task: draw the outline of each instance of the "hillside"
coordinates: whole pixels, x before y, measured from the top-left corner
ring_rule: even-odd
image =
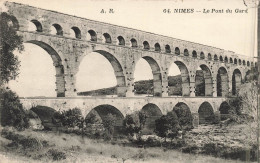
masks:
[[[182,89],[181,85],[182,83],[181,79],[181,75],[176,75],[178,76],[170,76],[168,77],[169,95],[177,95],[181,96],[182,94]],[[135,87],[134,85],[136,95],[147,94],[153,94],[152,92],[153,84],[153,80],[143,80],[135,82]],[[79,96],[94,96],[111,95],[115,95],[116,93],[116,86],[113,87],[105,88],[89,91],[81,92],[78,93]],[[203,96],[205,90],[203,76],[203,71],[197,71],[196,80],[196,95],[199,96]]]

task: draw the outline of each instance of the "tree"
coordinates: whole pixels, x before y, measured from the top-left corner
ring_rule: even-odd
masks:
[[[132,136],[133,138],[136,134],[137,139],[139,139],[140,141],[142,134],[142,132],[141,132],[145,124],[147,116],[146,115],[144,112],[138,111],[139,112],[134,112],[134,113],[130,115],[126,115],[125,120],[124,118],[123,124],[125,128],[126,133]]]
[[[18,73],[19,69],[20,63],[18,60],[18,57],[14,55],[13,51],[16,49],[20,52],[24,50],[22,38],[22,36],[18,36],[16,31],[19,27],[18,22],[15,17],[3,12],[0,16],[0,67],[0,86],[2,86],[7,83],[11,80],[16,78],[18,76],[19,72]]]
[[[175,112],[171,111],[172,112],[168,112],[167,115],[164,115],[160,117],[160,118],[155,121],[155,133],[159,136],[165,138],[165,142],[167,137],[168,137],[172,139],[177,137],[178,133],[179,129],[180,131],[179,121],[178,123],[178,118]]]
[[[108,140],[112,139],[114,132],[114,128],[116,120],[116,116],[110,113],[104,117],[102,121],[102,123],[106,131],[106,137]]]
[[[180,106],[180,107],[175,106],[173,109],[173,110],[176,114],[178,118],[179,124],[182,129],[182,130],[186,131],[184,130],[189,130],[193,128],[192,123],[192,116],[190,110],[186,108]]]
[[[83,126],[84,118],[82,116],[81,110],[77,108],[72,108],[74,109],[71,109],[61,112],[61,122],[63,126],[72,127],[72,128],[77,127],[81,129],[85,126]]]

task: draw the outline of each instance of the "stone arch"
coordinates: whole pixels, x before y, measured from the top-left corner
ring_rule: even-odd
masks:
[[[241,59],[238,59],[240,60],[238,61],[240,66],[242,63]]]
[[[111,115],[115,116],[115,132],[118,133],[122,127],[123,125],[123,121],[124,117],[120,110],[115,107],[111,105],[106,104],[104,105],[100,105],[93,108],[86,116],[86,118],[90,118],[88,117],[95,115],[96,118],[100,120],[99,121],[98,123],[102,123],[108,116],[109,114],[113,114]]]
[[[165,52],[167,53],[171,53],[171,49],[169,45],[167,45],[169,44],[165,45]]]
[[[224,120],[228,118],[229,117],[230,105],[225,101],[223,102],[222,102],[219,108],[221,119],[222,120]]]
[[[37,33],[38,32],[42,32],[43,30],[41,23],[37,20],[33,19],[35,20],[31,20],[31,22],[35,25]]]
[[[182,102],[178,102],[174,107],[173,110],[176,114],[179,120],[179,124],[183,129],[188,128],[192,126],[192,120],[193,120],[190,108],[186,103]]]
[[[154,131],[155,127],[155,121],[161,117],[163,115],[159,107],[156,105],[152,103],[150,103],[146,104],[146,105],[142,107],[141,112],[145,113],[146,117],[147,116],[144,128],[144,132],[150,133]]]
[[[205,56],[203,52],[201,52],[200,55],[200,59],[205,59]]]
[[[197,58],[197,52],[194,50],[193,49],[192,56],[193,58]]]
[[[202,92],[197,92],[200,89],[196,89],[196,94],[196,96],[202,95],[207,96],[212,96],[213,94],[213,86],[212,75],[210,70],[207,65],[203,64],[199,66],[202,69],[203,73],[203,83],[205,85],[201,87],[203,88],[199,91],[204,91]],[[196,76],[195,79],[196,80],[197,80]],[[198,82],[196,81],[195,81],[196,83]],[[197,77],[197,72],[196,75]]]
[[[56,87],[57,97],[65,97],[65,90],[66,92],[65,86],[64,71],[64,67],[62,63],[62,60],[59,54],[49,45],[48,44],[41,41],[33,40],[29,40],[25,42],[31,43],[37,45],[45,50],[51,57],[53,61],[53,64],[55,68],[56,72]]]
[[[132,38],[130,41],[131,43],[131,47],[135,48],[139,47],[138,46],[136,39]]]
[[[159,43],[156,43],[154,46],[156,52],[161,52],[161,48]]]
[[[112,42],[111,36],[107,33],[104,33],[103,35],[105,40],[103,41],[106,43],[111,44]]]
[[[250,62],[248,60],[247,62],[247,66],[250,66]]]
[[[143,44],[143,46],[145,50],[149,50],[150,48],[150,46],[148,42],[146,41],[144,41]]]
[[[243,61],[243,65],[246,65],[246,63],[244,59]]]
[[[81,32],[79,28],[74,26],[75,27],[70,28],[74,31],[75,37],[75,38],[80,39],[81,39]]]
[[[118,45],[120,45],[124,46],[125,44],[125,39],[121,36],[119,36],[117,37],[118,41]]]
[[[235,69],[232,74],[232,95],[237,95],[239,91],[240,87],[242,83],[242,75],[240,70],[239,69]]]
[[[116,57],[106,50],[96,50],[92,52],[94,52],[98,53],[107,59],[110,63],[113,68],[117,83],[116,88],[116,92],[117,96],[121,97],[125,97],[126,95],[126,82],[124,73],[121,64]],[[83,56],[79,59],[80,63],[81,63],[83,59],[84,56]]]
[[[198,110],[199,118],[199,124],[212,123],[214,122],[214,112],[213,108],[209,102],[203,102],[200,106]]]
[[[214,57],[214,61],[217,61],[218,59],[218,57],[215,53]]]
[[[223,57],[221,56],[220,55],[219,59],[222,63],[223,61]]]
[[[88,30],[88,33],[90,36],[89,40],[95,42],[97,42],[97,35],[95,31],[93,30]]]
[[[219,96],[226,97],[224,96],[228,95],[229,90],[228,75],[226,68],[222,67],[221,66],[218,70],[217,77],[217,96]]]
[[[171,64],[172,65],[172,64],[176,64],[178,67],[181,73],[182,91],[182,96],[189,96],[190,94],[190,81],[189,72],[187,66],[181,61],[175,61],[175,62]],[[173,87],[172,85],[168,83],[168,94],[170,95],[174,95],[171,90]],[[169,74],[169,68],[168,70],[168,74]],[[169,67],[170,68],[172,66]]]
[[[234,62],[234,64],[237,64],[237,59],[235,57]]]
[[[208,55],[208,60],[212,60],[212,56],[209,52]]]
[[[63,31],[62,27],[58,24],[54,24],[52,25],[56,30],[56,35],[64,36],[63,35]]]
[[[224,59],[225,63],[228,63],[228,59],[226,55]]]
[[[230,62],[228,63],[233,63],[233,60],[230,56]]]
[[[177,46],[175,49],[175,55],[180,55],[180,50]]]
[[[155,96],[157,96],[161,97],[162,95],[162,79],[161,70],[159,65],[156,60],[149,56],[143,56],[145,57],[141,57],[146,60],[150,66],[152,70],[153,78],[153,86],[151,90],[150,89],[151,93]]]
[[[189,56],[189,53],[187,49],[184,49],[184,56]]]

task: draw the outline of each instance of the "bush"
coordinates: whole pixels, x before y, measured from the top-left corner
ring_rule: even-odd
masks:
[[[2,106],[1,115],[1,125],[4,126],[12,126],[18,129],[18,130],[22,130],[29,127],[29,119],[26,114],[26,112],[23,108],[22,104],[20,102],[19,98],[15,93],[10,90],[0,89],[0,94],[2,94],[2,101],[0,101]]]
[[[178,118],[179,124],[183,131],[184,130],[191,130],[193,128],[192,121],[193,120],[192,117],[191,113],[189,109],[183,107],[179,107],[175,106],[173,109],[173,110],[176,114]]]
[[[76,126],[80,128],[83,128],[84,117],[83,119],[82,115],[81,110],[77,108],[73,108],[75,109],[71,109],[61,112],[61,117],[60,115],[62,125],[65,126],[75,128]]]
[[[155,121],[155,132],[158,136],[163,137],[165,138],[165,142],[166,141],[166,137],[168,137],[172,139],[177,137],[178,133],[178,130],[180,130],[180,128],[177,115],[172,111],[173,112],[168,112],[167,115],[164,115]]]
[[[136,133],[138,138],[142,137],[141,136],[141,131],[143,128],[145,124],[147,116],[146,115],[144,112],[139,112],[139,111],[137,112],[132,113],[134,114],[126,115],[126,116],[123,122],[124,127],[125,129],[125,133],[130,135],[133,136],[134,136]]]
[[[107,116],[105,116],[102,123],[106,131],[105,138],[105,139],[110,140],[113,136],[114,132],[114,128],[116,120],[116,116],[111,114],[110,112]]]
[[[46,153],[51,156],[54,161],[62,160],[66,159],[66,154],[65,153],[60,151],[56,149],[51,149]]]

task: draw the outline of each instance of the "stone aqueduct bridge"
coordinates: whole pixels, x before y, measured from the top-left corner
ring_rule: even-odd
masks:
[[[238,55],[232,52],[217,48],[155,34],[87,19],[56,12],[33,7],[16,3],[8,2],[4,5],[8,8],[8,12],[18,20],[12,23],[17,28],[18,34],[23,36],[24,42],[35,44],[41,47],[47,51],[52,59],[56,70],[56,89],[58,98],[30,99],[22,99],[23,104],[28,107],[39,104],[49,106],[58,109],[73,107],[77,106],[81,108],[85,114],[96,106],[106,104],[112,105],[121,111],[124,115],[142,107],[149,103],[155,104],[160,108],[163,113],[170,110],[178,103],[186,104],[190,108],[192,112],[197,112],[201,104],[205,102],[209,103],[212,107],[214,111],[218,110],[222,102],[226,100],[225,96],[231,93],[236,94],[245,77],[246,72],[254,65],[253,59]],[[112,98],[104,97],[77,97],[76,79],[76,75],[79,70],[79,66],[84,57],[92,52],[96,52],[102,55],[112,64],[117,81],[117,97]],[[136,64],[140,58],[145,59],[151,67],[153,75],[154,93],[154,97],[146,97],[140,98],[134,97],[134,73]],[[170,66],[175,63],[179,68],[181,73],[182,83],[182,97],[168,97],[168,75]],[[198,67],[202,68],[205,82],[205,97],[196,97],[195,93],[196,71]],[[29,31],[30,23],[35,25],[36,31]],[[52,34],[51,27],[56,28],[56,34]],[[74,38],[70,35],[72,31]]]

